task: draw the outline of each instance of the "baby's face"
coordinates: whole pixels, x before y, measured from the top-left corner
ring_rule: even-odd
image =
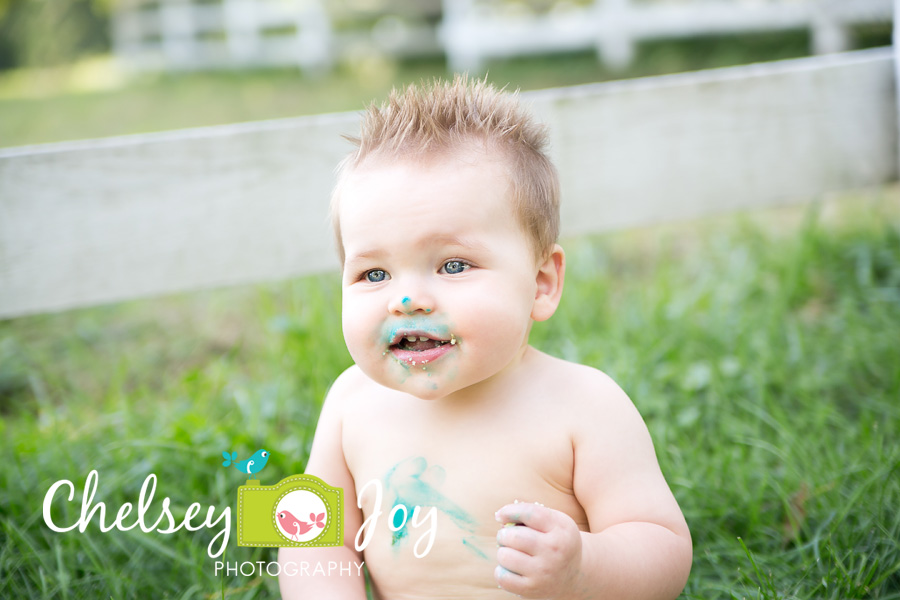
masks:
[[[526,347],[537,286],[537,266],[531,246],[514,215],[503,164],[475,152],[425,162],[405,161],[365,164],[346,179],[340,193],[339,216],[346,259],[343,274],[343,332],[350,354],[364,372],[380,384],[427,399],[441,398],[494,377],[517,360]]]

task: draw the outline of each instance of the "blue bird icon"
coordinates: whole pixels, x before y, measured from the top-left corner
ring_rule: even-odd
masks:
[[[233,466],[242,473],[248,474],[248,482],[253,478],[250,476],[259,472],[266,466],[269,455],[268,451],[259,448],[249,459],[237,461],[237,452],[223,452],[222,455],[225,460],[222,463],[224,467]]]

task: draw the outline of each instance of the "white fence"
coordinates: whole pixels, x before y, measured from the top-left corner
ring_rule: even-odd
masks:
[[[480,70],[487,59],[564,50],[596,49],[600,58],[614,68],[622,68],[632,61],[635,44],[643,40],[687,37],[716,34],[797,29],[809,29],[812,34],[812,51],[818,54],[844,51],[849,48],[849,27],[856,24],[891,21],[892,15],[892,0],[717,0],[674,2],[622,0],[596,0],[589,6],[556,11],[540,15],[499,10],[498,3],[473,0],[444,1],[445,8],[442,38],[450,66],[456,70]]]
[[[119,0],[114,13],[112,28],[114,52],[125,64],[138,69],[197,69],[295,65],[307,70],[318,71],[330,68],[335,61],[344,58],[358,58],[374,52],[400,56],[441,53],[434,24],[440,16],[440,0],[427,0],[405,4],[406,10],[396,14],[338,11],[325,0]]]
[[[348,113],[79,142],[0,150],[0,318],[200,288],[286,278],[337,267],[326,215],[334,165],[351,148],[340,135],[356,132],[358,115]],[[552,129],[552,153],[562,175],[564,235],[599,231],[718,212],[806,200],[829,191],[883,184],[898,179],[898,145],[894,55],[888,48],[645,79],[555,89],[523,95]]]
[[[578,4],[561,2],[550,12],[527,11],[527,3],[510,3],[499,0],[429,0],[414,2],[381,2],[386,8],[361,14],[339,9],[325,0],[118,0],[113,26],[115,54],[132,67],[150,69],[191,69],[275,65],[296,65],[309,70],[326,69],[336,61],[373,54],[410,55],[445,53],[453,70],[480,70],[488,59],[547,52],[596,49],[601,59],[614,67],[624,67],[633,57],[635,44],[642,40],[783,29],[810,29],[815,54],[847,50],[850,28],[855,24],[885,22],[892,18],[892,0],[694,0],[678,2],[655,0],[592,0]]]

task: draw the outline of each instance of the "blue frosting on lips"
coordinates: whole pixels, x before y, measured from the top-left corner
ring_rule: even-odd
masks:
[[[401,332],[415,331],[425,333],[437,339],[450,339],[450,329],[447,325],[435,322],[423,317],[404,319],[403,321],[386,324],[382,327],[381,334],[381,340],[387,347]]]

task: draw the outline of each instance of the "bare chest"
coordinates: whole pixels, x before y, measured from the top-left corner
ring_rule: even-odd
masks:
[[[588,521],[572,490],[573,455],[571,438],[563,422],[549,414],[518,418],[497,419],[495,415],[449,416],[414,405],[375,402],[345,419],[343,433],[346,461],[356,484],[356,501],[362,512],[364,522],[356,543],[365,545],[364,558],[374,581],[387,585],[403,583],[406,589],[435,584],[434,577],[447,579],[441,583],[452,587],[464,582],[484,590],[497,589],[491,576],[496,562],[496,534],[501,525],[494,520],[494,513],[506,504],[518,501],[538,502],[567,513],[586,530]]]

